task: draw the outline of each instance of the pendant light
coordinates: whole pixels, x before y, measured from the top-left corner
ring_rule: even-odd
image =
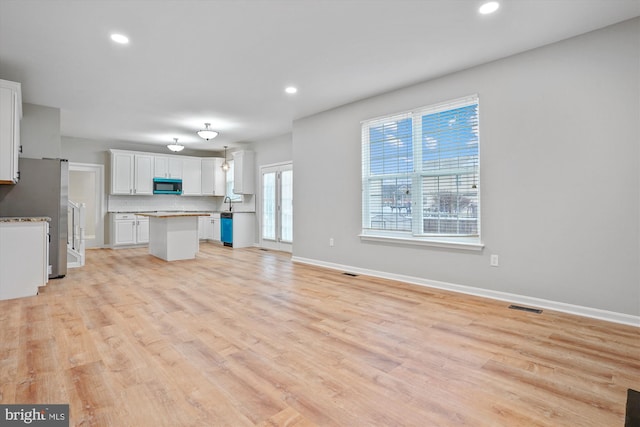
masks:
[[[225,172],[229,171],[230,167],[230,165],[227,161],[227,147],[229,146],[224,146],[224,161],[222,165],[221,166],[222,170]]]
[[[209,123],[205,123],[205,129],[199,130],[197,133],[200,137],[208,141],[209,140],[214,138],[218,136],[218,132],[213,130],[209,128],[211,124]]]
[[[178,138],[173,138],[175,143],[167,145],[167,149],[168,148],[172,151],[177,152],[182,151],[184,148],[184,146],[180,144],[178,144]]]

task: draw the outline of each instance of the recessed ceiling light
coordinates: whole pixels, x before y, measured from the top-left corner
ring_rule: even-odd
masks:
[[[298,89],[296,87],[290,86],[286,88],[285,87],[285,92],[289,94],[293,94],[297,93]]]
[[[110,36],[113,41],[120,44],[128,44],[129,42],[129,38],[121,34],[117,34],[115,33]]]
[[[482,14],[490,14],[496,11],[497,11],[500,6],[500,4],[496,1],[491,1],[485,3],[481,5],[478,11]]]

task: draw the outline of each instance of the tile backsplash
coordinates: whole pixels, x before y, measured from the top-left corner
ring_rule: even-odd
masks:
[[[222,198],[206,197],[190,197],[174,195],[134,196],[122,195],[124,196],[108,195],[108,212],[134,212],[157,211],[217,211],[221,202]]]
[[[223,197],[201,196],[203,197],[193,196],[165,195],[143,196],[117,195],[108,195],[108,212],[137,212],[160,211],[193,211],[214,212],[228,209],[228,204],[223,204]],[[233,202],[233,210],[237,212],[255,212],[255,195],[245,195],[242,202]]]

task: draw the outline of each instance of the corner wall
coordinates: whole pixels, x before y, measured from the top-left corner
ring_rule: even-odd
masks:
[[[61,158],[60,109],[27,103],[23,103],[23,116],[20,127],[22,150],[21,157],[38,159],[43,158]]]
[[[640,19],[636,19],[410,87],[377,96],[295,121],[293,128],[294,196],[294,257],[327,265],[340,265],[428,281],[455,284],[494,293],[509,294],[640,317]],[[362,242],[358,236],[361,230],[360,121],[460,97],[478,92],[480,101],[481,199],[482,239],[486,247],[480,252]],[[500,255],[500,267],[489,267],[490,254]],[[327,244],[332,237],[336,245]]]

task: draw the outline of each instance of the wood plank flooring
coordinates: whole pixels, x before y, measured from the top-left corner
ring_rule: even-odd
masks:
[[[148,255],[146,248],[88,251],[86,267],[70,270],[66,278],[53,281],[36,297],[0,302],[0,403],[69,403],[71,426],[507,426],[624,426],[626,388],[640,389],[640,329],[548,311],[538,314],[509,310],[505,303],[364,276],[350,277],[336,271],[292,263],[288,254],[256,249],[230,249],[205,242],[197,259],[168,263]]]

